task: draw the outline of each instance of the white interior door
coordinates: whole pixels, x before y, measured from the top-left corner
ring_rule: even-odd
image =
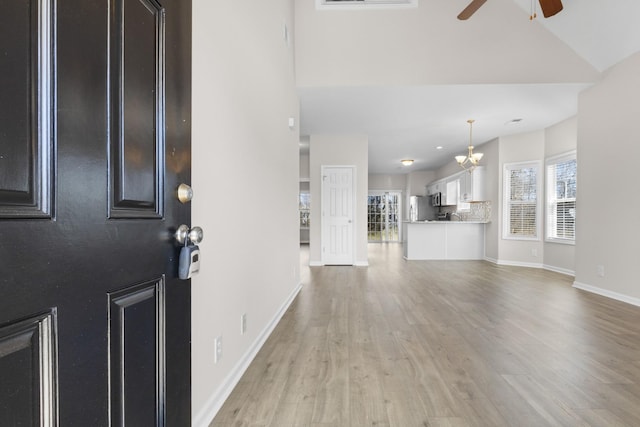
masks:
[[[355,193],[354,184],[354,167],[348,166],[322,166],[322,264],[341,265],[354,265],[354,204],[353,197]]]

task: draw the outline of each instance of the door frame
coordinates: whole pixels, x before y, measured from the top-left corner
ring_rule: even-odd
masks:
[[[350,264],[344,264],[347,265],[355,265],[356,261],[356,232],[358,224],[356,212],[357,208],[356,200],[357,180],[357,167],[354,165],[321,165],[321,180],[320,202],[321,216],[320,220],[321,226],[320,240],[321,256],[321,265],[327,265],[324,247],[328,240],[327,236],[328,230],[327,224],[325,220],[324,210],[325,193],[326,189],[324,179],[327,170],[332,169],[343,168],[351,169],[352,178],[351,191],[352,216],[351,237],[351,243]]]

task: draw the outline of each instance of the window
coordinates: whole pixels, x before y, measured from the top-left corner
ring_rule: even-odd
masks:
[[[310,195],[308,191],[301,191],[299,194],[299,204],[300,228],[308,228],[310,225]]]
[[[418,7],[418,0],[316,0],[316,9],[331,9],[335,10],[337,9],[348,10],[367,8],[393,8],[414,7]]]
[[[368,242],[399,242],[401,233],[400,228],[400,220],[401,192],[370,192],[368,196]]]
[[[504,164],[504,220],[503,239],[538,240],[539,236],[538,227],[539,223],[538,204],[538,178],[539,162],[528,162],[524,163]]]
[[[576,192],[577,184],[577,168],[576,151],[547,159],[546,166],[546,240],[571,244],[575,243]]]

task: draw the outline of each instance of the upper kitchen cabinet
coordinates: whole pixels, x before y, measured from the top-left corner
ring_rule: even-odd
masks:
[[[438,192],[441,194],[442,205],[456,205],[462,202],[466,203],[485,200],[484,184],[485,166],[479,166],[474,169],[472,173],[465,171],[460,172],[442,179],[429,183],[426,187],[428,196]]]
[[[446,182],[446,191],[443,193],[442,198],[443,201],[442,204],[448,206],[457,205],[459,200],[460,188],[461,180],[458,175],[449,178]]]
[[[474,169],[472,173],[462,172],[460,176],[460,192],[459,196],[461,202],[484,201],[485,199],[484,182],[485,170],[485,166],[479,166]]]

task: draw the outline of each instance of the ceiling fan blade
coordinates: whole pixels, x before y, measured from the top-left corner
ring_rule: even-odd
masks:
[[[563,6],[561,0],[539,0],[539,1],[544,17],[547,18],[552,16],[563,10]]]
[[[460,20],[466,20],[472,16],[487,0],[474,0],[456,17]]]

